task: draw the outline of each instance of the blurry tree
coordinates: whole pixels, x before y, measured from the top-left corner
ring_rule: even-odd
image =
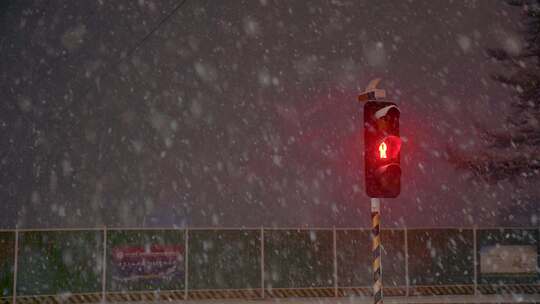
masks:
[[[524,23],[525,29],[525,47],[519,51],[508,49],[488,49],[486,52],[489,58],[504,65],[508,72],[501,74],[496,74],[492,77],[504,86],[514,90],[518,97],[511,99],[511,112],[504,121],[501,128],[494,130],[484,130],[484,138],[487,143],[483,152],[472,155],[466,155],[450,150],[450,158],[458,167],[470,169],[474,174],[491,182],[507,179],[526,178],[537,177],[540,172],[540,19],[540,0],[515,0],[507,1],[509,5],[521,8],[525,17]]]

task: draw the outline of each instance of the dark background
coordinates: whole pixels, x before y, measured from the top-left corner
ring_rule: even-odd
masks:
[[[450,146],[470,154],[482,148],[481,130],[500,127],[513,94],[489,77],[503,69],[484,55],[487,47],[499,47],[515,54],[523,47],[520,9],[496,1],[414,1],[410,2],[378,1],[188,1],[151,35],[146,36],[179,2],[142,0],[138,1],[4,1],[0,8],[0,227],[187,226],[369,226],[369,198],[364,195],[362,149],[362,109],[355,97],[373,77],[382,77],[381,85],[401,107],[403,188],[400,198],[383,201],[383,226],[528,226],[537,224],[537,181],[517,186],[509,182],[488,183],[454,167],[445,153]]]

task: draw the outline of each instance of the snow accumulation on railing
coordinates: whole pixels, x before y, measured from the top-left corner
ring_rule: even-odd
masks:
[[[370,296],[372,283],[370,230],[360,228],[210,228],[164,228],[22,229],[0,230],[0,302],[23,301],[37,298],[60,302],[67,299],[71,302],[128,301],[241,298],[246,299],[302,297]],[[385,296],[517,294],[540,293],[539,259],[540,235],[539,228],[468,228],[446,227],[442,228],[419,228],[383,229],[381,237],[383,248],[382,265]]]

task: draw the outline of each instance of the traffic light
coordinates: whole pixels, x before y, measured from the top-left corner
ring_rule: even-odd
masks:
[[[396,104],[391,102],[375,101],[368,101],[364,106],[364,127],[365,149],[365,170],[366,192],[368,196],[376,198],[393,198],[399,195],[401,186],[400,183],[401,177],[400,158],[401,140],[399,136],[399,122],[400,112]]]

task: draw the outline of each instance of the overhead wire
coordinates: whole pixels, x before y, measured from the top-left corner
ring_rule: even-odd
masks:
[[[125,60],[131,57],[137,50],[141,48],[144,43],[158,30],[176,13],[187,3],[187,0],[182,0],[177,2],[173,9],[162,18],[159,21],[149,32],[135,43],[132,48],[125,53],[126,55],[121,57],[117,62],[112,64],[111,69],[116,67],[120,64]],[[65,54],[61,54],[55,57],[49,65],[54,67],[61,61],[70,58],[80,58],[82,54],[76,54],[69,53]],[[33,75],[36,71],[32,69],[30,78],[32,83],[31,84],[33,88],[38,87],[49,75],[49,73],[45,73],[34,79]],[[91,19],[97,16],[98,9],[96,8],[89,13],[86,18]],[[101,78],[106,74],[110,72],[110,69],[107,69],[98,74],[97,77]],[[89,87],[84,88],[82,96],[84,96],[92,89],[92,85],[87,86]],[[51,71],[51,68],[47,69]],[[63,109],[68,109],[67,107]]]
[[[174,6],[172,10],[161,19],[147,34],[136,42],[131,49],[127,51],[125,56],[121,56],[117,62],[110,66],[110,68],[101,72],[97,77],[100,79],[108,74],[112,69],[116,69],[121,63],[128,59],[138,50],[167,22],[186,4],[188,0],[181,0]],[[89,93],[92,88],[94,88],[94,83],[90,83],[83,92],[80,96],[83,98]],[[101,141],[99,141],[96,146],[98,155],[101,148]],[[107,115],[103,115],[100,119],[107,119]],[[107,126],[106,122],[103,126]]]
[[[136,43],[132,49],[126,54],[125,58],[128,58],[137,50],[164,24],[176,13],[184,6],[187,1],[188,0],[182,0],[184,1],[179,1],[172,11],[170,12],[162,18],[154,28],[149,32],[140,40]],[[123,59],[122,57],[121,60]]]
[[[188,0],[182,0],[177,3],[174,8],[159,21],[147,34],[138,41],[134,45],[129,51],[127,51],[125,56],[121,56],[119,60],[111,66],[111,68],[101,72],[96,76],[101,79],[101,77],[110,72],[112,68],[116,68],[118,66],[127,59],[131,57],[136,51],[142,47],[144,43],[168,21],[169,21],[172,16],[176,13],[186,4]],[[94,84],[90,84],[84,91],[83,96],[84,96],[90,91]]]
[[[169,21],[171,17],[175,14],[186,4],[188,0],[180,0],[176,5],[171,11],[167,14],[143,37],[127,52],[125,56],[121,56],[121,57],[116,63],[111,66],[111,69],[117,67],[124,61],[131,57],[136,51],[142,47],[144,43],[168,21]],[[80,96],[86,96],[94,86],[92,82],[84,91],[84,93]],[[105,75],[110,71],[110,69],[102,72],[97,76],[100,80],[103,75]],[[98,147],[99,150],[99,144]]]
[[[106,77],[112,73],[119,65],[131,57],[137,50],[141,49],[146,42],[167,22],[171,20],[171,17],[177,13],[187,2],[189,0],[181,0],[175,5],[171,11],[161,18],[155,26],[132,46],[129,50],[122,52],[120,58],[115,62],[95,76],[94,79],[98,78],[102,81]],[[90,82],[86,87],[82,87],[78,92],[74,92],[72,98],[75,99],[79,96],[82,100],[95,86],[95,82]],[[78,120],[82,118],[77,115],[64,115],[67,111],[73,110],[72,106],[66,106],[59,109],[59,113],[57,113],[53,116],[60,118],[63,122],[63,117],[70,117]],[[55,124],[47,123],[42,126],[46,129],[52,128]],[[74,103],[73,106],[80,106],[84,103]],[[108,115],[103,115],[100,119],[106,119]],[[97,145],[98,150],[100,149],[100,145],[98,142]],[[66,128],[70,130],[71,126]],[[63,126],[62,129],[66,129]]]

